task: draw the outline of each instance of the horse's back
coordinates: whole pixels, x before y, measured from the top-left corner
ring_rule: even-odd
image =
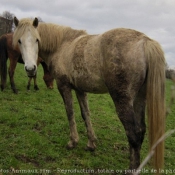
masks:
[[[141,61],[138,59],[144,59],[142,58],[143,54],[143,44],[146,36],[144,34],[134,30],[121,28],[117,29],[114,29],[104,33],[101,37],[101,50],[103,53],[104,58],[103,60],[106,65],[106,63],[110,63],[112,62],[118,64],[118,66],[125,66],[119,64],[123,64],[127,65],[128,63],[131,64],[133,60],[133,59],[137,59],[134,61]]]
[[[141,33],[134,30],[126,29],[114,29],[99,35],[85,35],[78,38],[68,46],[65,46],[63,49],[62,55],[59,61],[59,65],[64,62],[63,66],[72,84],[77,88],[84,91],[95,93],[102,93],[107,92],[109,88],[106,86],[117,86],[121,84],[121,79],[126,82],[127,78],[129,84],[132,81],[136,81],[145,78],[146,70],[146,61],[144,60],[143,45],[145,35]]]

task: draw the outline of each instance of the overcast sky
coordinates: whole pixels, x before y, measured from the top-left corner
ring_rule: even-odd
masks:
[[[161,44],[164,51],[167,62],[170,67],[175,67],[175,0],[23,0],[0,0],[0,15],[5,11],[12,13],[19,19],[29,17],[39,17],[45,22],[50,22],[62,25],[70,26],[76,29],[84,29],[91,34],[95,34],[102,33],[113,28],[123,27],[130,28],[141,31],[147,35],[151,38],[157,40]]]

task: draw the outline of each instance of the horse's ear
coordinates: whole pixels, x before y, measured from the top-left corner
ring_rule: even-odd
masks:
[[[15,15],[14,20],[14,21],[16,28],[18,25],[19,21],[16,17]]]
[[[39,19],[35,17],[35,18],[33,22],[33,26],[36,28],[37,27],[39,22],[38,20]]]

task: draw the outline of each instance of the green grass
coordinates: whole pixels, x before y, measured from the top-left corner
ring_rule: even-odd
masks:
[[[47,89],[42,79],[43,73],[41,66],[38,69],[38,85],[40,89],[39,91],[33,90],[33,84],[30,91],[26,91],[26,87],[28,79],[22,65],[18,64],[15,74],[15,79],[16,85],[19,91],[18,95],[14,94],[13,93],[10,87],[9,79],[8,79],[6,89],[2,92],[0,92],[0,174],[10,174],[10,170],[15,169],[17,174],[45,174],[92,174],[96,171],[100,174],[111,174],[115,171],[120,171],[128,168],[129,160],[129,150],[126,136],[123,127],[116,114],[113,103],[108,94],[100,95],[88,94],[91,113],[91,117],[94,129],[98,138],[97,143],[97,148],[95,152],[88,152],[84,150],[87,142],[87,139],[85,126],[80,114],[79,106],[74,93],[74,105],[75,113],[80,139],[79,143],[76,149],[72,150],[67,150],[65,147],[69,139],[69,133],[68,122],[64,108],[63,102],[55,84],[53,90]],[[174,154],[175,146],[175,133],[166,139],[165,162],[165,170],[174,170],[175,168]],[[172,107],[172,112],[167,118],[166,124],[167,130],[175,129],[175,106]],[[148,147],[146,134],[141,153],[141,160],[145,157],[148,151]],[[167,93],[166,91],[167,103],[170,99],[170,87],[172,86],[172,82],[167,79]],[[150,171],[149,164],[145,167]],[[150,172],[146,174],[151,174]]]

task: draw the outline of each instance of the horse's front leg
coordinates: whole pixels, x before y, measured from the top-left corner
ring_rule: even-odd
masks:
[[[36,79],[37,79],[37,75],[36,75],[33,77],[34,81],[34,88],[35,90],[39,90],[39,87],[38,87]]]
[[[28,83],[27,86],[27,90],[30,90],[30,86],[32,78],[33,77],[29,77]]]
[[[70,141],[68,142],[67,149],[71,149],[76,147],[79,140],[79,138],[76,125],[74,114],[73,107],[73,101],[72,97],[71,88],[70,88],[67,86],[58,86],[59,91],[63,99],[67,115],[69,123],[70,131]]]
[[[90,114],[88,106],[87,98],[87,94],[83,92],[77,91],[76,90],[77,99],[78,99],[81,110],[81,114],[83,119],[84,119],[87,130],[88,138],[87,150],[94,151],[96,147],[95,143],[96,139],[96,137],[93,129],[92,126],[90,118]]]

